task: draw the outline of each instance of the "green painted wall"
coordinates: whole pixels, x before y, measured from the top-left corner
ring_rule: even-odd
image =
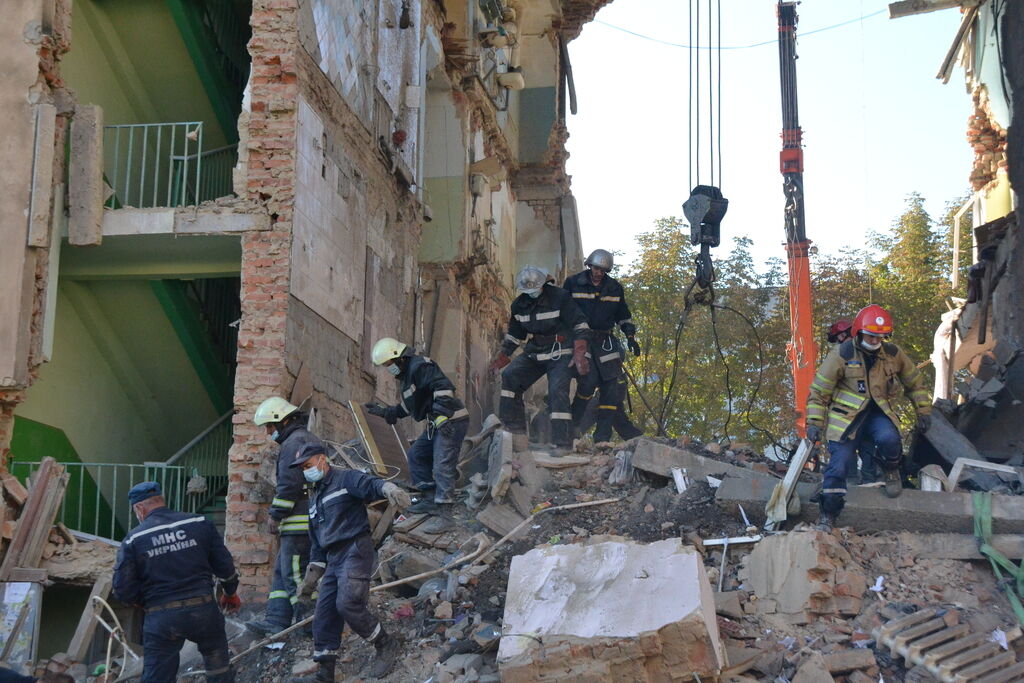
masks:
[[[433,216],[433,220],[422,225],[422,239],[419,257],[421,262],[443,263],[458,259],[460,245],[465,231],[463,220],[466,198],[465,179],[462,175],[453,177],[426,177],[424,184]]]
[[[547,149],[548,139],[556,119],[556,89],[552,87],[542,87],[538,88],[527,88],[519,92],[519,160],[523,163],[539,163]]]

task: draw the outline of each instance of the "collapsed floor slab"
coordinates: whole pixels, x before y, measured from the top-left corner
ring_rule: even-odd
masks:
[[[504,682],[567,680],[606,681],[616,680],[646,681],[681,680],[696,674],[703,678],[715,677],[725,665],[725,653],[719,638],[713,595],[699,554],[676,538],[648,544],[608,541],[585,545],[563,545],[538,548],[512,559],[498,660]]]

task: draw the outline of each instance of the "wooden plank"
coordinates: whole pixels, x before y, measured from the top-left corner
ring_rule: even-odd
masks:
[[[14,568],[11,573],[10,577],[10,581],[15,582],[22,582],[43,583],[47,580],[48,576],[47,570],[39,568]]]
[[[956,7],[958,7],[963,4],[963,0],[901,0],[899,1],[890,3],[888,7],[890,19],[894,19]]]
[[[394,523],[394,531],[402,533],[406,533],[425,521],[431,515],[423,514],[411,514],[406,516],[403,520]]]
[[[79,623],[67,649],[67,654],[72,661],[82,662],[86,656],[97,626],[97,621],[95,617],[99,611],[99,607],[92,597],[99,597],[106,600],[110,592],[112,583],[112,575],[104,574],[99,576],[94,584],[85,608],[80,617]]]
[[[557,469],[586,465],[590,463],[590,458],[585,456],[580,456],[566,455],[558,457],[554,457],[549,454],[541,452],[531,452],[533,463],[541,467]]]
[[[34,477],[15,532],[0,568],[0,581],[8,581],[13,569],[17,567],[33,567],[38,565],[42,551],[42,546],[52,524],[52,517],[48,523],[44,521],[48,507],[47,503],[59,474],[63,470],[52,457],[45,457]],[[27,564],[26,559],[36,555],[37,548],[38,555],[34,564]]]
[[[382,515],[373,529],[372,538],[375,544],[380,542],[383,537],[391,526],[397,512],[397,507],[389,503]]]
[[[374,462],[374,468],[378,475],[392,477],[397,470],[399,479],[411,482],[405,450],[397,431],[382,418],[366,413],[361,404],[350,400],[348,404],[352,412],[369,457]]]

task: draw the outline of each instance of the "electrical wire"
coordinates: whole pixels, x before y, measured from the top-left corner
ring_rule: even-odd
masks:
[[[346,444],[332,441],[324,439],[324,443],[340,451],[347,451],[352,455],[354,459],[368,465],[371,470],[376,470],[377,467],[382,466],[389,470],[395,470],[395,473],[389,476],[379,477],[386,481],[390,481],[401,475],[401,468],[385,463],[377,463],[366,458],[358,450]],[[341,469],[338,465],[331,464],[331,466],[336,468]]]
[[[776,38],[767,41],[745,45],[715,47],[675,43],[648,36],[595,18],[593,23],[602,25],[642,39],[672,47],[687,49],[706,50],[742,50],[778,44]],[[886,13],[887,9],[880,10],[832,25],[809,31],[801,32],[801,38],[839,28]]]
[[[724,368],[725,374],[725,383],[727,403],[726,402],[727,410],[726,419],[723,428],[723,438],[727,441],[731,441],[728,430],[732,418],[733,400],[733,394],[731,384],[731,371],[722,348],[718,332],[717,323],[716,308],[714,302],[714,292],[713,285],[708,287],[711,299],[709,303],[712,328],[712,334],[718,356]]]

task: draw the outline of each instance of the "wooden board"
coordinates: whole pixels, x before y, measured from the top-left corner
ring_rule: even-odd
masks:
[[[93,600],[94,595],[106,600],[111,590],[112,579],[111,575],[104,574],[99,576],[94,584],[85,608],[82,613],[77,627],[67,651],[69,658],[74,661],[81,662],[87,656],[89,647],[92,641],[97,625],[96,615],[99,611],[97,605]]]
[[[372,534],[372,538],[375,544],[379,542],[387,532],[391,525],[395,517],[397,510],[396,506],[389,503],[387,507],[373,528]]]
[[[393,477],[398,472],[397,478],[412,483],[404,446],[396,430],[382,418],[368,414],[360,403],[349,401],[349,405],[370,459],[373,460],[375,472],[382,477]]]
[[[521,516],[510,506],[493,502],[476,515],[476,519],[487,528],[501,536],[506,535],[525,519]],[[520,535],[525,532],[525,528],[520,531]]]
[[[39,566],[49,534],[64,495],[68,479],[65,469],[51,457],[45,457],[32,479],[28,496],[17,526],[0,568],[0,581],[8,581],[14,568],[34,568]]]

